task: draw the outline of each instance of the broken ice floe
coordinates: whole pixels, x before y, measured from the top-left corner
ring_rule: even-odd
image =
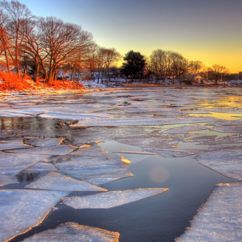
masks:
[[[50,172],[54,172],[58,170],[54,167],[54,165],[53,164],[44,162],[41,162],[37,163],[32,166],[27,168],[20,172],[27,175],[27,174],[36,173],[34,174],[44,175]]]
[[[69,222],[61,225],[54,229],[47,230],[43,232],[34,235],[29,238],[25,239],[24,242],[43,242],[47,241],[56,242],[67,242],[65,241],[74,242],[118,242],[119,240],[119,236],[120,236],[118,232],[113,232],[98,228],[81,225],[74,223]]]
[[[56,166],[60,172],[71,177],[82,180],[92,181],[94,182],[91,183],[97,184],[93,181],[99,180],[99,181],[103,180],[103,184],[104,183],[122,178],[124,176],[129,176],[130,173],[126,167],[122,167],[119,165],[113,164],[98,164],[98,160],[96,164],[96,165],[88,167],[83,166],[79,166],[79,164],[77,163],[69,162],[56,164]],[[98,183],[96,183],[100,185],[102,184]]]
[[[107,115],[86,113],[80,113],[70,112],[66,110],[63,111],[65,112],[51,112],[53,111],[46,112],[42,114],[40,114],[40,117],[45,118],[57,119],[68,120],[87,120],[90,122],[96,120],[101,120],[104,118],[108,118],[108,116]]]
[[[227,176],[235,179],[242,180],[242,154],[241,149],[229,150],[224,149],[224,150],[213,151],[204,153],[197,157],[197,160],[202,164]]]
[[[242,193],[242,183],[237,183],[235,184],[230,184],[218,187],[212,194],[204,206],[200,209],[198,213],[193,220],[190,228],[188,228],[184,235],[177,239],[176,242],[185,242],[204,241],[209,242],[218,241],[222,242],[233,241],[242,241],[242,199],[241,201]]]
[[[157,195],[164,192],[168,191],[168,189],[166,188],[147,188],[141,189],[142,188],[138,189],[119,191],[112,191],[100,193],[98,194],[81,197],[68,197],[64,198],[63,202],[67,205],[76,209],[105,209],[112,208],[127,204],[134,202],[153,196]]]
[[[62,197],[67,195],[68,193],[64,192],[50,191],[39,191],[17,190],[0,190],[0,218],[1,216],[0,225],[0,241],[5,241],[15,237],[20,234],[25,232],[31,229],[31,228],[40,224],[50,211],[52,207],[54,207]]]
[[[74,149],[75,151],[75,147],[66,145],[60,145],[56,146],[40,147],[35,147],[22,150],[20,151],[23,152],[27,155],[50,155],[48,156],[55,155],[65,155],[71,153]],[[10,151],[9,150],[9,154],[11,151],[11,153],[18,154],[19,152],[19,150],[14,149]]]
[[[26,144],[36,147],[45,147],[56,146],[60,145],[63,139],[61,138],[24,138],[23,142]]]
[[[10,153],[0,153],[0,176],[8,178],[4,183],[6,183],[3,185],[7,185],[7,183],[8,179],[10,183],[16,179],[16,175],[20,173],[23,170],[27,169],[27,168],[32,166],[38,162],[47,158],[49,156],[39,156],[22,153],[22,150],[21,153],[19,151],[18,155]]]
[[[15,176],[5,175],[0,174],[0,187],[3,186],[16,183],[18,182],[17,178]]]
[[[114,181],[125,178],[134,176],[132,175],[134,174],[126,169],[123,169],[118,171],[106,174],[102,174],[98,176],[93,176],[87,179],[88,182],[92,184],[101,185]]]
[[[107,159],[107,155],[105,151],[106,150],[101,149],[98,145],[94,144],[95,145],[91,144],[83,144],[85,145],[81,145],[80,148],[75,150],[72,154],[72,155],[76,155],[90,157],[106,157]]]
[[[126,166],[122,165],[121,160],[109,159],[103,154],[97,157],[95,156],[91,156],[94,153],[89,153],[90,156],[86,156],[69,155],[64,157],[57,158],[54,162],[56,167],[60,173],[67,175],[80,180],[85,180],[97,185],[101,185],[110,181],[116,180],[126,176],[131,175]]]
[[[49,190],[62,191],[106,191],[106,189],[93,185],[84,181],[82,181],[54,172],[52,172],[38,179],[37,181],[33,182],[26,186],[26,188],[37,189]]]
[[[149,126],[163,124],[165,120],[161,119],[148,118],[138,119],[109,119],[111,118],[107,119],[108,118],[104,119],[86,120],[81,120],[77,123],[76,124],[72,124],[69,126],[73,128],[90,127],[108,127],[127,126]]]
[[[31,146],[29,146],[25,144],[24,144],[22,139],[12,139],[14,140],[10,139],[12,140],[5,140],[1,141],[0,139],[0,150],[4,150],[19,149],[29,148]]]

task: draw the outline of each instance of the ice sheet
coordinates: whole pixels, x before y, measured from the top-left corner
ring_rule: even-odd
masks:
[[[47,230],[38,234],[36,234],[24,240],[24,242],[44,242],[48,241],[55,242],[67,242],[65,241],[72,242],[118,242],[119,240],[119,236],[120,236],[118,232],[113,232],[98,228],[81,225],[74,223],[68,222],[70,223],[66,223],[59,226],[55,229]]]
[[[196,241],[207,242],[212,242],[216,241],[223,242],[234,241],[232,242],[242,241],[242,198],[242,183],[238,183],[236,184],[225,184],[217,188],[212,194],[209,199],[205,204],[199,211],[193,220],[190,228],[181,237],[176,240],[178,242],[192,242]]]
[[[60,174],[56,172],[51,172],[44,176],[43,176],[36,181],[26,186],[26,188],[37,189],[49,190],[60,191],[106,191],[106,189],[93,185],[84,181],[82,181],[63,175]]]
[[[29,230],[33,227],[38,225],[47,215],[53,206],[55,206],[62,197],[69,194],[65,192],[47,191],[39,191],[17,190],[1,190],[0,193],[0,241],[8,240],[24,232]]]
[[[139,188],[141,189],[136,189],[120,191],[111,191],[83,197],[68,197],[64,198],[63,202],[67,205],[72,207],[76,209],[106,209],[116,207],[134,202],[153,196],[157,195],[164,192],[168,191],[168,189],[164,188]]]

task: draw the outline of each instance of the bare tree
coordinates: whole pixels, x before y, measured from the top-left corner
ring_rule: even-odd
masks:
[[[49,82],[56,78],[57,71],[60,66],[66,64],[72,57],[77,55],[77,53],[83,52],[84,49],[89,48],[92,44],[92,37],[90,33],[83,31],[80,27],[76,25],[63,23],[62,21],[54,18],[44,18],[40,20],[40,38],[44,51],[47,55],[47,82]]]
[[[101,62],[102,60],[105,75],[107,76],[110,81],[110,71],[111,65],[113,65],[119,59],[121,55],[114,49],[100,48],[99,53],[100,51],[100,55],[102,58]]]
[[[7,15],[0,11],[0,55],[4,58],[7,70],[10,71],[9,54],[10,56],[10,47],[9,38],[6,27],[6,22],[7,24],[8,19]]]
[[[167,52],[164,51],[160,49],[154,51],[153,52],[150,57],[150,63],[149,67],[152,74],[153,72],[157,79],[164,79],[166,78],[167,68]]]
[[[171,72],[173,77],[177,79],[181,79],[186,74],[188,66],[188,63],[186,59],[180,54],[175,52],[171,52],[169,57],[171,61]]]
[[[228,71],[226,67],[219,65],[216,64],[211,67],[213,68],[210,68],[210,75],[212,75],[212,77],[215,81],[216,86],[217,85],[219,80],[222,81],[223,81],[223,80],[224,73],[225,75]]]
[[[200,75],[203,74],[204,64],[200,61],[190,61],[188,65],[188,75],[187,75],[189,80],[192,82],[194,81],[196,77],[200,74]]]
[[[39,32],[39,21],[38,19],[34,19],[32,20],[28,20],[21,30],[21,33],[23,37],[23,40],[21,44],[21,48],[24,52],[24,56],[31,60],[32,64],[34,79],[34,81],[37,81],[41,72],[42,73],[42,77],[46,77],[45,62],[47,58],[47,54],[44,50],[41,40]]]
[[[113,65],[120,59],[121,55],[113,48],[109,49],[110,48],[106,48],[100,47],[102,48],[97,47],[96,50],[95,54],[93,56],[93,63],[95,63],[96,69],[97,69],[99,74],[98,77],[98,81],[99,81],[103,82],[103,78],[106,77],[110,80],[110,72],[112,65]]]
[[[21,33],[21,30],[26,23],[32,16],[28,8],[23,4],[18,1],[5,1],[5,0],[0,2],[0,5],[2,10],[8,17],[8,21],[6,25],[6,30],[8,34],[8,38],[11,43],[11,46],[10,46],[12,50],[8,51],[14,53],[10,56],[14,59],[12,60],[18,74],[20,73],[20,68],[21,48],[21,44],[23,40],[23,37]]]
[[[186,73],[187,69],[188,66],[187,61],[183,56],[178,53],[169,51],[157,50],[155,50],[152,54],[150,58],[150,66],[151,72],[152,72],[157,76],[155,77],[163,79],[170,78],[176,78],[180,79]]]

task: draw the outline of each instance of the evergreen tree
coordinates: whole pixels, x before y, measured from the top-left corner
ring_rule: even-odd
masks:
[[[144,56],[142,55],[138,52],[131,51],[127,53],[124,58],[124,61],[121,72],[128,78],[133,79],[142,79],[144,76],[144,74],[146,63]]]

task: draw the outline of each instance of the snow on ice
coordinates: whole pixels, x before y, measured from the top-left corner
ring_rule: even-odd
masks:
[[[157,195],[164,192],[168,191],[168,189],[166,188],[143,188],[138,189],[134,189],[121,191],[112,191],[100,193],[98,194],[81,197],[68,197],[64,198],[63,202],[67,205],[72,207],[76,209],[106,209],[116,207],[134,202],[153,196]]]
[[[242,213],[241,215],[242,207],[242,183],[236,183],[234,184],[221,184],[212,194],[204,206],[200,209],[198,213],[193,220],[190,228],[188,228],[184,235],[183,235],[175,241],[179,242],[188,242],[201,241],[212,242],[217,241],[221,242],[234,241],[242,241]]]
[[[40,224],[50,211],[59,201],[62,197],[67,195],[68,193],[64,192],[50,191],[41,191],[19,190],[0,190],[0,213],[1,217],[0,224],[0,241],[10,240],[12,238],[31,229],[31,228]]]
[[[120,236],[118,232],[113,232],[98,228],[81,225],[74,223],[69,222],[61,225],[54,229],[47,230],[43,232],[34,235],[29,238],[25,239],[24,242],[44,242],[48,241],[55,242],[85,242],[118,242],[119,240],[119,236]]]

